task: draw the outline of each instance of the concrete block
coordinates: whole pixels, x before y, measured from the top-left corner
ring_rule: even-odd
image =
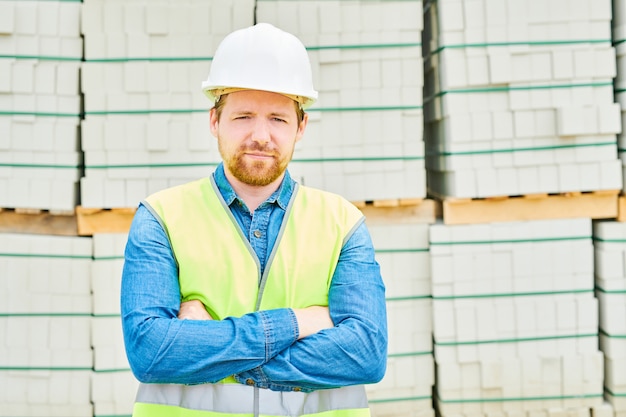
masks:
[[[75,4],[62,2],[57,5],[59,10],[58,13],[58,35],[61,37],[69,37],[78,38],[80,37],[81,15],[82,4]]]
[[[4,35],[8,35],[12,34],[15,30],[15,7],[14,3],[10,2],[2,2],[0,5],[0,34]]]
[[[37,25],[38,21],[37,16],[38,15],[37,10],[38,4],[30,2],[15,2],[14,17],[15,18],[14,25],[14,29],[16,34],[34,35],[38,33]]]
[[[102,5],[101,14],[102,12],[102,32],[107,36],[111,34],[124,33],[124,7],[123,3],[107,2]],[[159,9],[156,6],[155,9]]]

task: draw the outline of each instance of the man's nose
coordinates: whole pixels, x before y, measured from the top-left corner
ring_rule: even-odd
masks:
[[[260,143],[268,143],[270,140],[270,129],[269,122],[266,120],[259,119],[256,120],[252,137],[253,140]]]

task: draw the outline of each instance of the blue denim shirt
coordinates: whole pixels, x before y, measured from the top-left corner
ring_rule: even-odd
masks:
[[[364,222],[359,226],[342,249],[329,292],[329,311],[335,326],[297,341],[299,332],[294,311],[288,308],[252,312],[239,318],[231,317],[221,320],[179,320],[180,296],[177,265],[164,230],[146,207],[140,204],[133,220],[126,245],[121,294],[121,310],[126,352],[132,370],[140,382],[193,384],[216,382],[233,374],[239,382],[276,390],[299,390],[306,391],[377,382],[383,377],[386,368],[387,332],[385,290],[369,233]],[[287,172],[280,188],[252,213],[229,185],[221,164],[214,173],[218,188],[257,255],[264,269],[278,234],[285,211],[296,184]]]

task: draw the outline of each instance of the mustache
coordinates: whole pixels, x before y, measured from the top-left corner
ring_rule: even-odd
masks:
[[[256,142],[251,142],[253,143],[242,145],[239,150],[243,153],[252,151],[265,153],[275,155],[277,150],[273,147],[265,145],[262,145]]]

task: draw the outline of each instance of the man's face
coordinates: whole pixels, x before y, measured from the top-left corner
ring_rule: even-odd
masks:
[[[211,132],[218,140],[218,146],[227,172],[242,183],[257,186],[265,186],[281,179],[293,154],[295,143],[301,139],[307,123],[307,115],[298,123],[294,101],[280,94],[255,90],[243,90],[229,94],[221,100],[226,99],[218,121],[215,109],[210,110]]]

